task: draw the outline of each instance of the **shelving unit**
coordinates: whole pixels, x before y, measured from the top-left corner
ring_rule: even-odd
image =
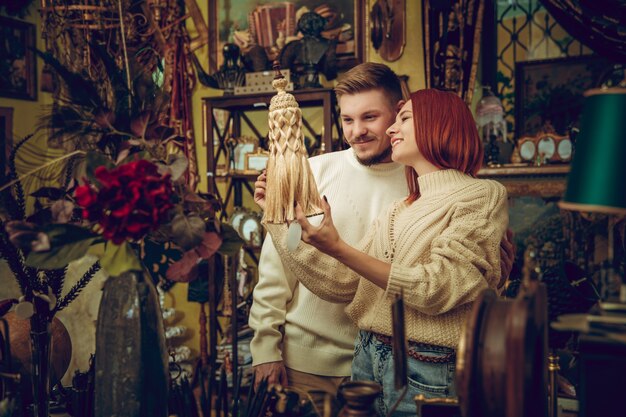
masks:
[[[258,175],[238,172],[217,172],[217,163],[221,157],[227,157],[226,141],[231,137],[240,138],[244,124],[251,130],[258,140],[260,148],[267,149],[266,136],[261,132],[266,130],[267,121],[262,129],[256,126],[248,114],[252,112],[267,112],[274,93],[252,95],[212,97],[203,99],[203,142],[206,147],[207,157],[208,192],[217,195],[223,207],[220,217],[222,221],[228,219],[230,214],[227,209],[232,198],[234,207],[243,206],[243,189],[253,195],[255,190],[251,184]],[[299,103],[300,108],[308,108],[317,107],[322,109],[323,124],[321,133],[317,132],[303,115],[302,121],[304,130],[315,138],[319,137],[325,153],[341,148],[342,144],[341,140],[334,142],[332,137],[338,138],[342,137],[335,96],[332,89],[315,89],[291,92]],[[202,307],[200,319],[201,330],[200,335],[201,355],[204,364],[209,366],[209,386],[215,386],[216,371],[218,313],[217,308],[219,301],[216,296],[218,292],[215,279],[209,286],[209,302],[208,333],[210,345],[207,340],[206,324],[207,320]],[[237,291],[237,258],[225,260],[227,264],[225,278],[229,283],[230,294],[224,294],[223,297],[229,297],[233,310],[229,325],[232,348],[233,388],[233,395],[237,394],[239,372],[238,355],[238,324],[236,307],[239,303]],[[228,115],[222,128],[217,122],[216,109],[228,111]],[[258,248],[245,248],[247,253],[253,261],[257,262]],[[222,198],[217,186],[216,180],[226,181],[226,192]],[[215,273],[215,258],[209,264],[209,274]],[[231,414],[236,415],[236,403]]]

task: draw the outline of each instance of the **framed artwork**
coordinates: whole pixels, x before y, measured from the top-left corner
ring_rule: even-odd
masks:
[[[598,86],[603,79],[611,69],[611,63],[605,58],[593,55],[521,62],[516,62],[515,73],[515,127],[516,139],[525,136],[533,136],[538,133],[549,123],[557,134],[566,135],[573,126],[578,126],[578,119],[581,112],[584,99],[583,94],[585,90]]]
[[[34,53],[35,43],[35,25],[6,17],[0,17],[0,96],[18,99],[37,100],[36,79],[36,62]]]
[[[338,40],[336,52],[337,56],[337,64],[339,68],[349,68],[363,61],[365,50],[365,14],[366,0],[303,0],[281,1],[247,0],[209,0],[210,31],[209,36],[209,72],[216,71],[223,64],[222,48],[225,43],[232,42],[237,43],[244,52],[248,45],[256,44],[264,47],[271,61],[276,58],[282,46],[298,37],[296,26],[301,14],[308,11],[314,11],[326,18],[328,22],[322,35],[329,39],[334,38]]]
[[[269,153],[264,151],[259,152],[251,153],[246,154],[245,172],[250,173],[258,173],[266,168],[269,157]]]
[[[0,174],[0,179],[4,179],[4,177],[8,172],[8,158],[12,149],[12,136],[13,114],[13,109],[8,107],[0,107],[0,148],[3,152],[0,152],[0,167],[4,167]],[[0,181],[1,183],[5,181]]]
[[[242,137],[231,139],[230,143],[234,142],[234,146],[230,155],[230,164],[229,162],[230,171],[239,172],[245,171],[246,167],[247,154],[255,153],[258,147],[258,141],[255,137],[242,136]]]

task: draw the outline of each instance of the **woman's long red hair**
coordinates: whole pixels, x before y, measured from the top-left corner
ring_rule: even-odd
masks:
[[[431,89],[426,89],[411,93],[412,110],[416,142],[419,150],[426,160],[441,169],[455,169],[475,177],[481,166],[483,159],[483,145],[478,133],[476,125],[470,110],[463,100],[454,93]],[[415,201],[420,195],[416,171],[411,167],[406,167],[406,174],[409,191],[408,203]]]

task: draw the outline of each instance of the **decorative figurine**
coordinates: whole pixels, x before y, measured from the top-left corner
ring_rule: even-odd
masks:
[[[225,43],[222,51],[224,59],[224,62],[218,71],[210,75],[206,74],[196,58],[193,59],[194,66],[198,73],[198,79],[203,85],[224,90],[224,95],[230,95],[234,94],[234,87],[245,85],[245,70],[240,64],[240,49],[235,43]]]
[[[336,39],[330,40],[323,38],[321,34],[327,22],[325,18],[314,12],[307,12],[302,15],[297,24],[297,28],[304,36],[300,39],[289,42],[282,50],[279,58],[281,67],[290,69],[293,75],[292,79],[297,81],[299,77],[303,77],[297,84],[297,88],[321,88],[322,86],[319,81],[319,72],[323,73],[328,81],[337,77],[336,64]]]
[[[235,149],[238,143],[237,139],[233,137],[231,137],[226,140],[226,145],[228,149],[228,171],[230,172],[235,171]]]

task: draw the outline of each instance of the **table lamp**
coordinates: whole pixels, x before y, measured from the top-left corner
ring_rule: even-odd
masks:
[[[626,214],[626,148],[626,85],[617,87],[592,89],[584,93],[585,98],[579,134],[576,141],[576,148],[567,182],[567,188],[563,198],[558,205],[563,209],[584,212],[604,213],[609,215],[608,251],[607,260],[612,270],[614,261],[613,234],[616,221]],[[622,278],[620,301],[626,303],[626,282]]]

